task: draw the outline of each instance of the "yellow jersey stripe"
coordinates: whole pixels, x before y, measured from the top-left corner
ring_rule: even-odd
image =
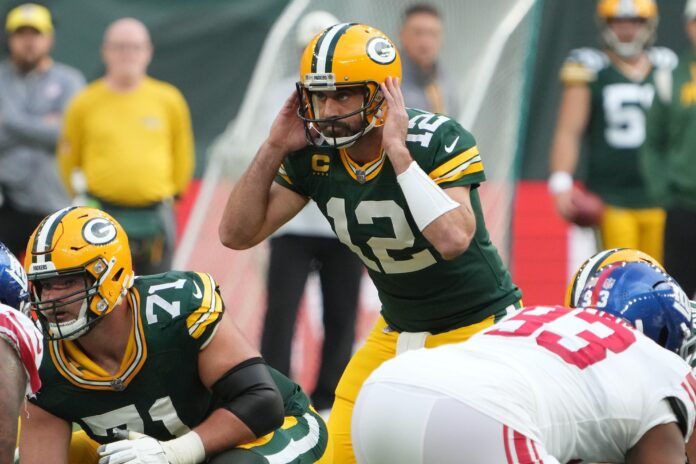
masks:
[[[342,163],[349,174],[354,180],[358,180],[357,171],[362,171],[365,175],[365,182],[374,179],[381,171],[385,163],[386,158],[386,154],[382,149],[380,152],[380,156],[376,159],[369,162],[361,166],[351,159],[348,155],[346,150],[342,149],[340,152],[340,156]]]
[[[187,317],[186,323],[190,336],[197,328],[199,319],[204,315],[212,308],[214,307],[214,295],[215,283],[212,277],[206,273],[197,273],[196,274],[200,279],[203,285],[203,287],[200,306]]]
[[[195,311],[187,317],[186,323],[190,334],[194,339],[198,339],[204,332],[207,326],[213,323],[219,319],[223,311],[222,301],[216,291],[216,283],[211,275],[202,273],[197,273],[204,283],[204,297],[201,306]]]
[[[483,164],[479,161],[471,164],[468,168],[458,172],[450,176],[440,178],[434,181],[438,184],[446,182],[451,182],[459,179],[469,174],[474,174],[472,173],[480,172],[484,170]]]
[[[429,173],[430,179],[435,179],[439,178],[460,166],[476,156],[480,154],[477,146],[473,146],[444,163]]]
[[[293,184],[291,180],[287,174],[287,172],[283,164],[281,164],[278,170],[277,174],[282,178],[288,183],[293,186]]]
[[[481,157],[477,155],[473,158],[470,159],[466,162],[459,165],[454,169],[445,173],[439,177],[432,179],[437,182],[439,179],[448,178],[468,169],[472,165],[476,163],[481,163]]]

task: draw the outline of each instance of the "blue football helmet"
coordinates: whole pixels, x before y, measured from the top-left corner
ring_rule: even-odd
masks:
[[[689,299],[683,290],[671,277],[655,266],[644,262],[621,262],[609,265],[599,270],[589,280],[582,294],[580,307],[589,307],[601,310],[626,320],[647,336],[665,348],[678,354],[690,362],[696,348],[696,338],[693,334],[693,315]]]
[[[4,244],[0,242],[0,303],[10,306],[23,312],[28,313],[28,303],[29,299],[28,282],[27,276],[22,266],[17,259]]]

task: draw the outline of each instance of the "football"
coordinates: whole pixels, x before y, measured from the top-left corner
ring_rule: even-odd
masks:
[[[574,185],[571,195],[571,201],[575,210],[575,214],[568,219],[575,224],[582,227],[595,227],[601,222],[604,211],[604,204],[601,198],[597,195],[586,190],[582,185]]]

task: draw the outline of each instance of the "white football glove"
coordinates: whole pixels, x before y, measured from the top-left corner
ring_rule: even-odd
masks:
[[[202,463],[205,459],[205,450],[200,437],[196,432],[191,431],[175,439],[162,442],[143,434],[132,431],[124,432],[120,435],[127,437],[126,439],[100,446],[98,450],[100,457],[99,464],[195,464]]]
[[[122,440],[100,446],[98,450],[100,457],[99,464],[170,464],[163,446],[161,442],[151,437],[136,432],[130,431],[126,440]]]

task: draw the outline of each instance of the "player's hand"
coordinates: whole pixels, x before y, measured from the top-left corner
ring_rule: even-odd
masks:
[[[576,213],[576,208],[572,201],[572,189],[564,192],[556,193],[554,196],[554,201],[558,214],[563,218],[568,221],[572,220]]]
[[[304,126],[303,122],[298,115],[299,104],[299,100],[296,89],[285,102],[272,124],[266,143],[275,149],[281,151],[285,154],[301,149],[307,145]]]
[[[128,434],[128,439],[118,441],[100,446],[98,452],[100,457],[99,464],[171,464],[162,443],[155,439],[146,435],[131,431]]]
[[[384,83],[380,84],[381,91],[386,101],[386,107],[383,111],[388,111],[388,116],[383,127],[382,140],[382,147],[389,157],[397,173],[398,174],[407,168],[409,164],[413,161],[406,147],[406,141],[409,119],[407,114],[403,96],[400,87],[399,78],[387,77]]]

